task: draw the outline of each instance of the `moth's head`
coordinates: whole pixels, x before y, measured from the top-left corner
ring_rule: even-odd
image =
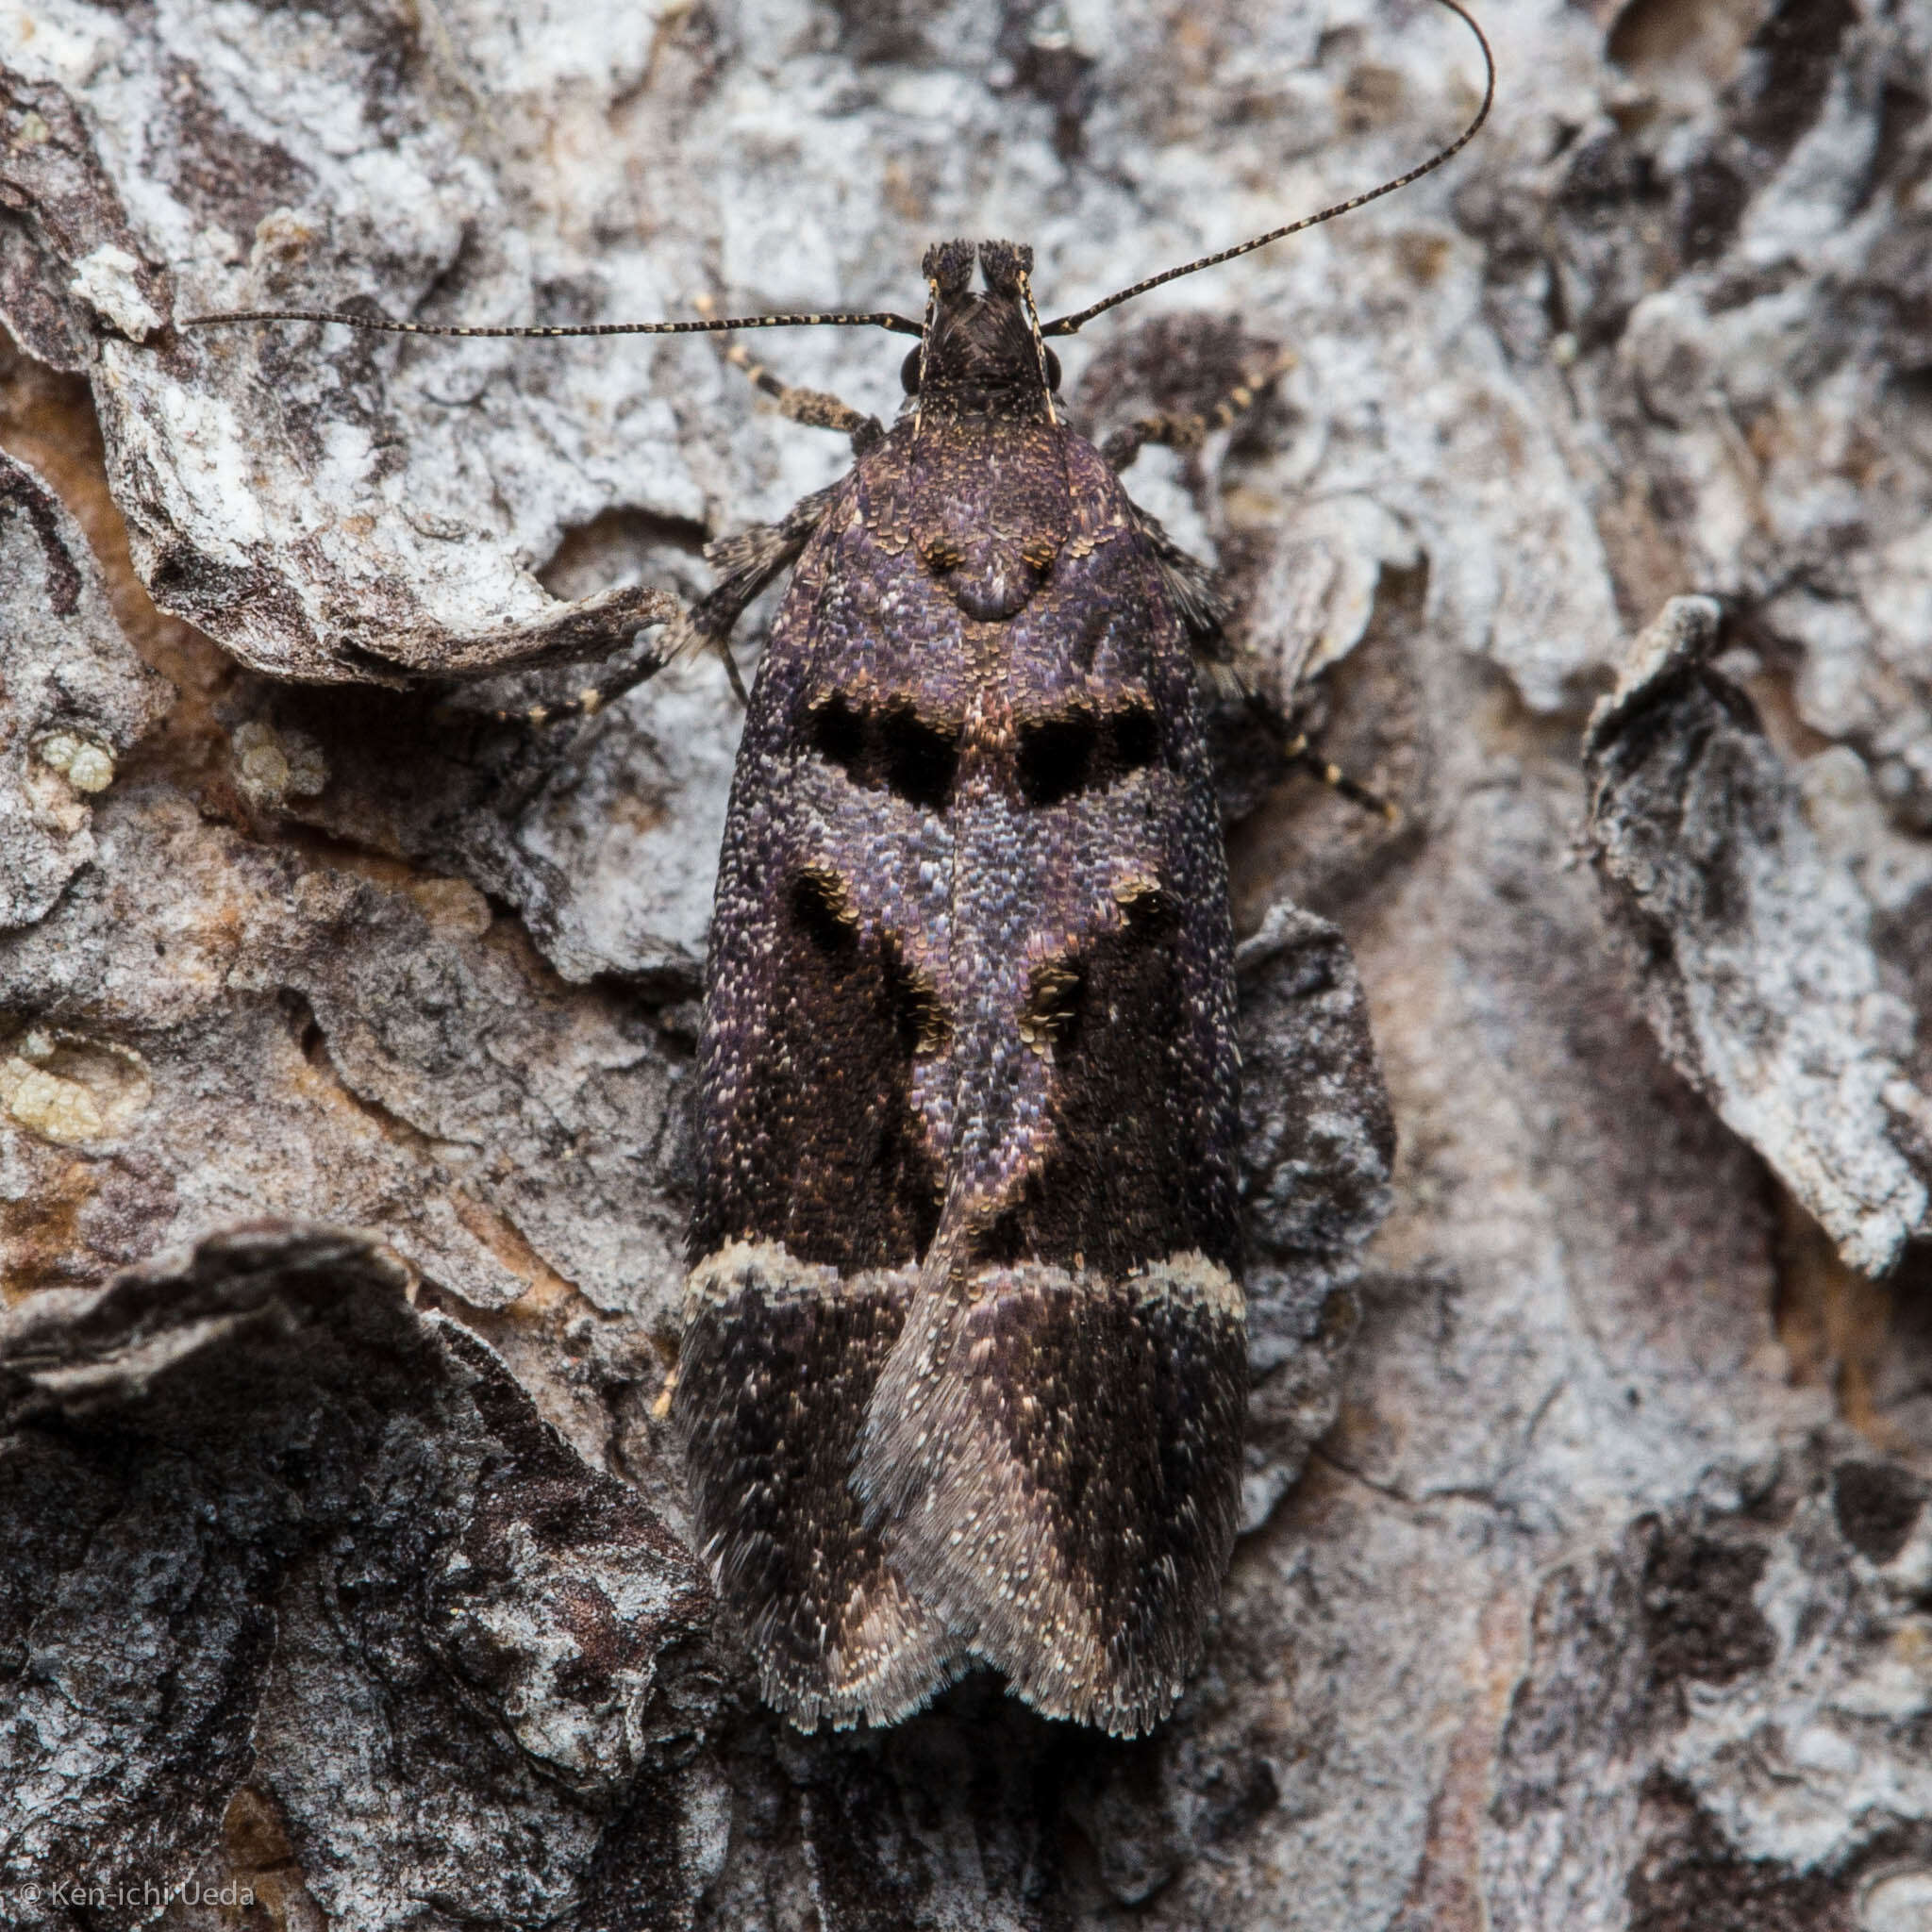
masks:
[[[1054,421],[1052,394],[1059,383],[1058,360],[1043,341],[1030,288],[1031,248],[1005,242],[972,242],[956,241],[930,246],[922,266],[930,290],[921,342],[902,365],[902,382],[924,412],[996,415],[1043,421]],[[983,289],[971,287],[976,259]]]

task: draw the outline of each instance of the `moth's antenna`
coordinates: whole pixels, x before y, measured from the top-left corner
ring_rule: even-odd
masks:
[[[1043,336],[1072,335],[1101,313],[1174,279],[1221,263],[1352,211],[1412,183],[1445,164],[1472,141],[1487,120],[1495,96],[1496,72],[1493,52],[1476,19],[1457,0],[1440,0],[1440,4],[1460,18],[1474,35],[1485,61],[1486,84],[1482,102],[1473,120],[1454,141],[1418,166],[1365,192],[1243,242],[1158,274],[1112,294],[1084,309],[1047,323],[1041,331]]]
[[[724,319],[556,325],[443,325],[395,321],[385,317],[338,311],[300,309],[262,309],[221,312],[183,319],[180,327],[199,327],[280,322],[297,322],[335,325],[375,332],[441,338],[545,339],[634,335],[677,335],[786,326],[836,325],[870,325],[902,334],[922,335],[921,324],[891,312],[774,314]]]

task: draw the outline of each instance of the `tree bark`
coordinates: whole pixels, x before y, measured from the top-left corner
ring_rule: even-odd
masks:
[[[9,1924],[438,1928],[1166,1926],[1903,1932],[1932,1924],[1932,0],[1488,0],[1502,76],[1495,120],[1450,169],[1352,218],[1163,290],[1060,345],[1074,420],[1097,434],[1291,358],[1250,416],[1191,453],[1143,452],[1127,487],[1228,584],[1244,663],[1342,769],[1401,808],[1391,824],[1292,772],[1225,707],[1218,721],[1241,949],[1253,1377],[1242,1534],[1207,1659],[1171,1723],[1133,1742],[1047,1723],[975,1677],[893,1731],[802,1736],[761,1707],[691,1550],[666,1413],[676,1344],[700,966],[739,713],[715,660],[679,662],[588,723],[535,729],[494,714],[560,702],[708,575],[701,549],[836,478],[841,442],[780,419],[708,341],[433,342],[311,326],[183,331],[211,309],[361,306],[419,322],[569,322],[922,305],[921,252],[956,231],[1030,241],[1048,314],[1374,185],[1455,133],[1479,96],[1474,43],[1450,15],[1402,0],[679,1],[594,19],[467,0],[319,11],[38,3],[0,34],[0,1884]],[[904,344],[829,328],[757,339],[775,372],[890,417]]]

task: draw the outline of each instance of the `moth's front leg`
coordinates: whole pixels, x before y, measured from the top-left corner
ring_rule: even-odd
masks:
[[[1102,455],[1117,472],[1125,470],[1149,443],[1189,451],[1199,447],[1208,435],[1232,426],[1262,401],[1274,382],[1295,365],[1296,357],[1284,347],[1238,379],[1214,405],[1203,411],[1161,411],[1147,415],[1109,434],[1101,444]]]
[[[883,440],[885,430],[877,418],[860,412],[831,393],[791,385],[756,360],[742,343],[731,337],[721,338],[723,358],[774,401],[782,415],[806,426],[831,429],[848,436],[855,458],[862,457]],[[699,297],[695,305],[708,318],[715,312],[717,303],[708,295]]]
[[[848,436],[855,458],[862,456],[883,439],[885,429],[877,418],[859,411],[828,392],[790,385],[756,360],[741,344],[734,341],[724,352],[725,359],[742,372],[761,391],[773,398],[782,415],[806,426],[830,429]]]

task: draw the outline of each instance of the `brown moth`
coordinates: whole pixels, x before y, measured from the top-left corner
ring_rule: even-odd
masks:
[[[828,496],[772,632],[746,722],[727,822],[708,978],[692,1270],[676,1400],[703,1544],[749,1634],[767,1698],[807,1722],[897,1719],[976,1658],[997,1665],[1022,1695],[1047,1711],[1137,1732],[1166,1711],[1196,1650],[1233,1540],[1247,1376],[1236,1179],[1238,1070],[1226,874],[1186,625],[1157,545],[1101,453],[1058,420],[1027,291],[1028,251],[999,244],[953,244],[927,253],[933,301],[907,412]]]
[[[258,311],[202,321],[309,320],[437,336],[683,333],[838,322],[917,335],[903,370],[908,402],[892,428],[752,370],[791,417],[849,433],[855,467],[783,521],[711,546],[719,585],[672,625],[664,647],[579,701],[590,709],[695,643],[721,650],[748,603],[789,568],[792,575],[751,694],[727,819],[708,968],[687,1320],[675,1398],[701,1546],[770,1701],[803,1726],[894,1722],[980,1662],[1042,1712],[1136,1735],[1167,1714],[1199,1656],[1235,1535],[1248,1375],[1238,1190],[1239,1070],[1225,858],[1195,687],[1197,660],[1220,654],[1213,580],[1131,502],[1116,476],[1147,440],[1187,441],[1205,425],[1154,418],[1094,447],[1064,422],[1051,339],[1152,288],[1355,208],[1439,167],[1474,137],[1494,96],[1490,47],[1458,0],[1440,0],[1476,34],[1488,72],[1481,109],[1455,142],[1370,192],[1041,324],[1025,246],[952,242],[927,251],[925,319],[850,313],[525,329],[434,327],[314,311]]]

